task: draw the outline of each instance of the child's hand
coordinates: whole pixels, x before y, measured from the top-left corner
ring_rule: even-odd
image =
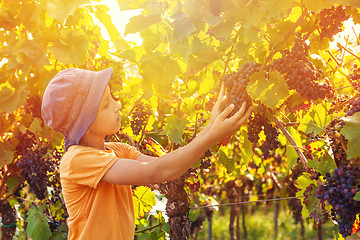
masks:
[[[238,112],[235,113],[232,117],[228,118],[229,114],[235,109],[233,104],[226,106],[226,97],[223,97],[220,91],[219,99],[215,105],[211,114],[212,119],[210,119],[208,130],[208,136],[213,144],[215,144],[234,132],[239,129],[242,124],[246,121],[252,112],[253,106],[251,106],[246,112],[246,102],[244,102]],[[220,98],[221,95],[221,100]]]
[[[220,90],[218,98],[215,104],[212,109],[209,123],[208,124],[210,127],[214,121],[218,116],[225,108],[227,106],[228,102],[227,96],[225,94],[225,89],[224,85],[222,85]]]

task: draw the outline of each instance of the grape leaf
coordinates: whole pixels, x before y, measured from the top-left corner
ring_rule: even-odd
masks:
[[[313,157],[313,159],[308,159],[308,163],[307,166],[316,169],[320,174],[324,175],[331,170],[337,168],[336,164],[334,160],[327,152],[325,143],[322,141],[314,141],[309,144],[312,150],[311,149],[311,154]]]
[[[50,239],[51,233],[48,223],[47,219],[45,218],[42,204],[37,205],[33,204],[32,204],[29,210],[28,216],[26,220],[27,224],[26,232],[28,237],[32,239],[42,240],[46,240]]]
[[[179,116],[175,115],[171,115],[166,118],[166,123],[167,123],[163,130],[164,131],[159,134],[164,135],[168,135],[173,142],[179,144],[181,143],[182,137],[183,132],[188,122],[188,120],[184,118],[180,118]]]
[[[289,14],[289,9],[293,6],[293,2],[292,1],[284,0],[266,0],[261,3],[260,10],[266,12],[268,17],[278,18],[285,17]]]
[[[135,214],[135,218],[138,219],[142,217],[145,213],[149,212],[156,203],[156,199],[154,194],[149,187],[142,186],[136,187],[133,193],[133,197]]]
[[[34,118],[34,119],[30,125],[29,129],[33,132],[39,133],[37,132],[39,132],[43,129],[41,123],[42,125],[42,120],[38,118]]]
[[[360,201],[360,191],[358,191],[354,197],[353,199],[357,201]]]
[[[335,5],[335,1],[333,0],[316,0],[318,1],[310,0],[303,0],[302,3],[305,4],[305,8],[306,7],[311,11],[316,13],[325,8],[331,8],[334,3]]]
[[[19,176],[10,176],[10,177],[6,179],[7,193],[12,193],[12,192],[16,186],[20,183],[21,179]]]
[[[168,96],[171,92],[171,83],[175,78],[177,74],[181,72],[180,66],[179,66],[178,62],[172,59],[168,56],[154,56],[150,54],[143,56],[143,59],[150,59],[145,61],[140,65],[141,71],[141,75],[143,76],[145,87],[147,87],[151,90],[153,86],[161,94]]]
[[[214,37],[221,41],[223,41],[229,38],[230,37],[233,30],[236,22],[234,18],[233,20],[232,18],[230,19],[225,19],[227,20],[220,23],[215,26],[210,28],[209,31]]]
[[[54,232],[51,238],[51,240],[62,240],[67,239],[68,228],[65,222],[62,222],[60,226],[58,228],[56,232]]]
[[[298,156],[298,155],[295,150],[295,149],[293,148],[297,146],[291,146],[291,145],[289,141],[287,141],[287,155],[288,169],[291,169],[294,164],[296,163]],[[289,127],[288,130],[289,134],[291,135],[298,146],[299,147],[303,146],[302,145],[301,141],[301,137],[299,133],[293,127]]]
[[[8,113],[11,113],[16,110],[20,106],[26,103],[26,96],[28,92],[27,88],[27,84],[24,84],[15,88],[8,83],[10,82],[8,82],[0,84],[0,110],[4,111]]]
[[[360,143],[360,136],[359,138],[360,130],[360,112],[356,112],[353,116],[346,117],[342,119],[346,122],[346,123],[340,131],[341,135],[342,133],[348,141],[348,158],[353,158],[360,157],[360,147],[359,149]]]
[[[73,14],[78,7],[87,3],[90,3],[90,0],[50,0],[48,1],[47,2],[47,11],[49,16],[55,19],[61,23],[63,23],[68,16]]]
[[[259,100],[266,106],[270,108],[274,108],[281,100],[288,96],[289,91],[286,83],[284,78],[283,78],[276,72],[271,72],[268,80],[264,71],[260,71],[255,73],[251,76],[247,87],[247,91],[250,96],[255,100]]]
[[[313,168],[323,175],[327,174],[326,173],[331,171],[331,170],[336,168],[336,164],[334,160],[329,154],[325,153],[324,156],[320,157],[315,157],[313,160],[309,159],[308,158],[308,162],[307,166]]]
[[[230,173],[235,169],[234,161],[227,156],[222,150],[219,150],[219,161],[227,170],[228,175]]]
[[[13,161],[14,158],[15,148],[12,144],[5,142],[0,141],[0,169],[4,163],[9,164]]]
[[[303,197],[305,192],[306,188],[312,184],[316,184],[316,182],[315,180],[311,180],[309,176],[311,175],[307,173],[304,173],[303,175],[299,177],[295,183],[295,185],[299,190],[296,194],[297,197]],[[304,217],[305,218],[309,217],[310,212],[309,212],[308,208],[304,207],[302,211],[302,213]],[[304,205],[303,201],[302,202]]]
[[[313,132],[316,135],[323,131],[326,127],[335,117],[334,115],[327,114],[331,106],[331,103],[327,102],[323,104],[313,105],[312,107],[307,113],[300,121],[299,131],[300,130],[304,132],[307,133]]]
[[[337,2],[336,3],[340,5],[350,6],[355,9],[356,8],[360,8],[360,1],[356,0],[337,0]]]
[[[179,41],[183,40],[184,37],[188,38],[195,29],[194,23],[189,20],[187,15],[183,13],[178,13],[172,16],[175,20],[173,23],[175,27],[173,34],[174,39]]]
[[[48,49],[54,54],[54,55],[58,60],[65,64],[70,64],[81,65],[85,61],[89,45],[88,36],[84,33],[80,31],[76,31],[67,29],[63,29],[60,33],[60,37],[59,41],[55,42],[53,46]]]
[[[242,131],[242,135],[244,136],[244,142],[239,146],[241,150],[240,154],[243,161],[243,165],[247,166],[249,162],[252,158],[253,154],[252,149],[252,144],[248,139],[248,135],[246,131]]]
[[[111,16],[107,13],[109,10],[109,8],[105,5],[98,5],[97,7],[96,5],[95,15],[105,27],[106,28],[112,42],[114,42],[119,39],[120,35],[119,31],[117,29],[111,20]]]
[[[310,219],[315,219],[313,220],[317,223],[321,222],[321,223],[325,221],[327,217],[327,213],[325,209],[325,206],[324,201],[320,201],[317,197],[317,191],[318,189],[316,185],[312,184],[310,184],[306,189],[304,192],[304,196],[303,203],[309,211],[310,213],[309,215]]]
[[[161,19],[161,15],[159,14],[155,14],[153,15],[146,16],[142,15],[135,16],[131,18],[130,18],[129,22],[126,26],[125,31],[125,35],[129,34],[130,33],[135,33],[139,32],[156,23],[160,21]]]

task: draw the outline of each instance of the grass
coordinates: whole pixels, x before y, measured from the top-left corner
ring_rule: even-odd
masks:
[[[301,224],[295,224],[291,212],[282,205],[278,219],[278,235],[275,239],[274,226],[274,212],[272,207],[261,205],[255,208],[251,214],[249,210],[245,221],[248,235],[246,240],[302,240],[301,235]],[[223,211],[214,211],[212,231],[212,240],[219,240],[230,239],[229,230],[229,215],[230,207],[224,207]],[[335,239],[337,226],[330,221],[328,221],[322,226],[323,240],[331,240]],[[318,240],[318,233],[313,226],[313,221],[308,219],[304,221],[305,240]],[[198,233],[196,240],[207,240],[207,228],[208,222],[205,220],[202,231]],[[360,239],[360,233],[357,233],[346,239],[349,240]],[[241,215],[240,217],[240,227],[242,226]],[[241,227],[240,231],[243,235],[243,230]],[[241,239],[245,239],[242,234]]]

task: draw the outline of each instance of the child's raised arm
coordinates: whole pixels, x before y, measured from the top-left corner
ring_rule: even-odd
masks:
[[[141,154],[138,156],[137,160],[123,159],[118,159],[111,168],[107,172],[101,180],[109,183],[125,185],[144,185],[164,182],[165,181],[170,181],[179,177],[199,159],[205,152],[208,149],[238,129],[247,119],[250,115],[252,110],[251,106],[246,112],[246,103],[243,104],[239,111],[235,113],[232,117],[227,118],[229,114],[233,111],[234,105],[229,105],[226,97],[224,93],[224,88],[222,87],[217,101],[212,110],[210,120],[208,124],[198,136],[193,139],[190,143],[183,147],[157,158],[155,158]]]

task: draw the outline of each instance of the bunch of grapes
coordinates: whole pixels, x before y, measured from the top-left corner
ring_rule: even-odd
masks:
[[[347,107],[349,110],[346,114],[347,116],[351,116],[355,114],[355,113],[360,111],[360,97],[359,97],[355,99],[351,101],[350,101]]]
[[[285,181],[284,181],[287,186],[287,190],[289,197],[295,197],[298,190],[298,189],[295,184],[299,176],[303,173],[304,169],[303,165],[301,163],[298,158],[298,162],[293,166],[291,174],[285,177]],[[292,212],[294,220],[296,224],[302,219],[301,210],[302,212],[302,206],[301,201],[300,199],[292,198],[294,199],[289,199],[288,204],[289,207]]]
[[[346,142],[346,140],[344,136],[339,133],[340,130],[345,123],[345,122],[341,120],[335,119],[326,126],[325,132],[329,139],[331,150],[332,148],[333,156],[337,166],[341,167],[347,165],[348,161],[346,152],[343,146]]]
[[[243,66],[236,71],[238,72],[232,72],[229,74],[224,75],[223,80],[225,88],[226,87],[229,98],[229,102],[235,105],[235,108],[232,114],[238,111],[243,103],[247,101],[247,106],[249,107],[252,101],[246,90],[246,88],[252,74],[260,70],[260,64],[252,62],[249,62],[242,65]]]
[[[309,52],[309,45],[307,45],[305,41],[307,37],[303,37],[298,33],[295,39],[293,47],[289,50],[282,50],[282,57],[274,60],[273,62],[266,67],[269,71],[274,69],[281,73],[285,78],[287,82],[288,87],[297,91],[300,95],[308,100],[324,99],[326,97],[331,98],[335,95],[332,89],[327,83],[322,84],[316,81],[321,79],[322,74],[322,70],[317,70],[311,61],[307,59]]]
[[[16,149],[19,158],[16,164],[20,171],[20,174],[24,177],[28,184],[30,188],[35,194],[38,199],[43,200],[47,195],[47,186],[51,186],[49,179],[49,174],[53,174],[58,168],[59,164],[59,155],[56,149],[51,153],[49,153],[49,145],[41,145],[41,142],[35,145],[35,140],[33,135],[24,133],[20,133],[17,137],[19,139],[19,143]]]
[[[212,156],[212,152],[208,149],[205,153],[203,158],[201,160],[200,165],[200,169],[204,170],[208,169],[212,166],[211,159],[210,157]]]
[[[131,123],[131,127],[134,134],[137,135],[142,131],[144,127],[147,123],[149,117],[152,113],[152,112],[149,106],[144,104],[145,103],[140,102],[135,108],[131,116],[132,118]]]
[[[325,37],[327,38],[331,38],[336,34],[342,31],[341,26],[342,28],[343,22],[351,17],[348,15],[346,15],[344,7],[340,5],[338,6],[334,7],[333,5],[331,9],[323,9],[319,14],[320,36],[321,38]]]
[[[352,232],[353,225],[356,219],[357,214],[360,213],[360,202],[353,199],[355,195],[358,191],[358,185],[360,178],[360,167],[353,165],[347,165],[346,167],[340,168],[335,169],[332,175],[329,173],[326,174],[326,185],[320,185],[319,188],[317,198],[323,200],[327,201],[332,207],[331,212],[332,220],[338,223],[339,230],[340,234],[344,237],[350,236]]]
[[[360,91],[360,81],[359,83],[360,77],[360,68],[358,68],[357,64],[354,64],[352,71],[353,71],[352,73],[347,76],[347,77],[349,81],[356,91]]]
[[[257,143],[259,139],[259,135],[261,131],[264,131],[266,138],[265,140],[260,147],[261,150],[265,159],[269,157],[270,152],[278,147],[279,143],[278,136],[279,136],[279,132],[277,128],[271,124],[271,123],[267,117],[266,117],[265,113],[267,109],[264,105],[259,105],[258,109],[254,113],[251,117],[248,126],[248,140],[255,144]]]
[[[278,139],[279,133],[278,129],[273,126],[270,122],[266,122],[264,126],[264,132],[266,136],[266,138],[265,140],[260,147],[261,150],[263,154],[263,156],[266,160],[268,158],[271,151],[277,149],[279,145],[279,141]]]
[[[259,135],[262,130],[262,126],[263,127],[265,122],[267,122],[267,120],[264,114],[260,111],[256,111],[251,117],[249,121],[248,128],[248,139],[253,143],[257,143],[259,139]]]
[[[31,114],[34,116],[32,117],[41,118],[41,100],[39,96],[38,95],[34,95],[30,97],[29,95],[27,98],[27,104],[25,107],[25,111],[27,114]]]

